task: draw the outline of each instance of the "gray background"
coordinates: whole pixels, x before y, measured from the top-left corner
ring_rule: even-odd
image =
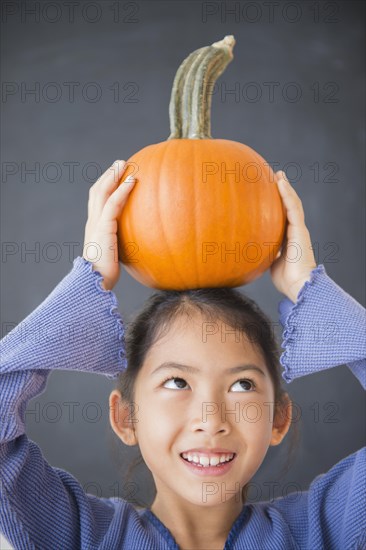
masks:
[[[258,151],[276,170],[284,168],[302,200],[318,263],[323,263],[329,275],[359,302],[365,304],[364,180],[365,110],[364,8],[362,2],[280,2],[270,18],[269,7],[256,1],[257,11],[241,1],[239,12],[230,15],[216,2],[217,12],[205,18],[205,3],[193,1],[120,2],[119,20],[113,21],[112,2],[94,2],[99,12],[87,2],[80,2],[73,22],[61,1],[59,21],[54,8],[41,13],[39,23],[31,15],[11,14],[2,26],[2,81],[9,93],[2,98],[2,205],[1,228],[3,246],[13,246],[14,254],[6,256],[3,249],[1,269],[2,336],[37,307],[71,269],[73,258],[81,254],[89,187],[116,159],[126,159],[142,147],[168,139],[169,131],[168,108],[173,77],[183,59],[194,50],[233,33],[237,41],[232,62],[218,81],[218,91],[212,100],[212,136],[239,141]],[[114,383],[99,375],[61,371],[51,373],[46,392],[29,403],[29,412],[39,406],[40,418],[31,412],[27,417],[27,435],[39,444],[49,463],[72,473],[90,494],[128,497],[122,478],[125,467],[137,453],[118,445],[108,423],[108,397]],[[286,388],[301,410],[301,438],[295,463],[276,489],[277,497],[300,487],[306,490],[313,478],[365,444],[365,400],[361,385],[345,365],[296,380]],[[153,292],[123,272],[115,289],[121,314],[127,318]],[[278,302],[282,297],[274,287],[268,272],[244,289],[276,323]],[[251,500],[269,500],[268,481],[275,480],[286,453],[282,448],[271,449],[253,481],[258,484],[258,494]],[[135,478],[139,499],[148,504],[151,487],[142,468]],[[98,403],[103,413],[99,420],[91,423],[81,411],[90,402]],[[69,421],[67,408],[63,402],[79,402],[73,424]],[[21,92],[22,85],[31,88],[40,85],[39,101]],[[62,410],[61,418],[55,423],[49,404],[57,402]],[[76,82],[74,101],[69,96],[66,82]],[[271,101],[266,82],[278,83]],[[70,178],[66,163],[76,162],[74,178]],[[240,98],[224,93],[239,85]],[[33,168],[39,162],[39,178],[24,170]],[[70,257],[66,242],[78,243]],[[329,422],[328,414],[334,410],[336,422]],[[23,253],[40,247],[38,255]],[[113,460],[112,453],[120,453],[120,461]],[[102,96],[93,102],[97,88]],[[118,81],[120,96],[114,96]],[[18,172],[9,175],[9,166]],[[57,88],[61,95],[53,101]],[[318,13],[310,9],[316,4]]]

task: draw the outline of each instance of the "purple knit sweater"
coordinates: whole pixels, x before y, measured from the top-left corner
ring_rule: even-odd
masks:
[[[179,550],[170,532],[149,509],[137,510],[127,500],[100,498],[85,493],[77,479],[68,472],[48,465],[38,445],[27,438],[24,421],[27,402],[45,390],[49,374],[54,369],[96,372],[114,380],[126,366],[124,346],[124,326],[115,294],[100,287],[101,276],[83,257],[76,257],[71,270],[39,306],[1,340],[0,397],[0,530],[16,549],[37,550],[70,550],[74,549]],[[294,500],[290,495],[267,502],[246,504],[232,525],[224,550],[259,550],[322,549],[357,550],[366,549],[366,447],[340,460],[327,472],[316,477],[307,490]],[[323,265],[319,265],[299,292],[296,305],[286,298],[279,303],[280,320],[284,328],[281,360],[284,380],[289,383],[296,378],[346,363],[365,389],[366,366],[365,309],[327,275]],[[320,331],[333,329],[333,338],[319,337]],[[97,337],[85,339],[86,331],[97,329]]]

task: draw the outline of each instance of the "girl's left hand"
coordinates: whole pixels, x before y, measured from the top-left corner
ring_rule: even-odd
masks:
[[[89,191],[88,212],[88,217],[85,229],[83,252],[84,259],[92,263],[93,269],[99,271],[103,278],[100,284],[106,290],[111,290],[116,284],[120,275],[120,264],[118,254],[118,240],[117,236],[118,228],[118,220],[130,193],[134,186],[136,179],[130,175],[120,184],[123,175],[127,167],[126,160],[117,160],[91,187]]]
[[[310,280],[310,273],[317,265],[314,257],[310,235],[309,231],[305,224],[305,216],[301,200],[294,189],[290,184],[284,172],[279,170],[276,174],[277,185],[285,208],[287,212],[286,234],[283,242],[281,251],[277,253],[277,258],[270,267],[271,278],[277,290],[284,294],[294,303],[296,303],[298,294],[305,282]]]

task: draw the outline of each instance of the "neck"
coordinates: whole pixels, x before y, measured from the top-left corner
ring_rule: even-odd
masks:
[[[167,494],[161,498],[157,495],[150,509],[160,521],[169,529],[180,548],[201,549],[209,550],[211,548],[216,550],[224,548],[224,546],[233,524],[241,512],[243,507],[243,503],[234,497],[227,501],[214,506],[207,506],[197,505],[184,501],[170,500]]]

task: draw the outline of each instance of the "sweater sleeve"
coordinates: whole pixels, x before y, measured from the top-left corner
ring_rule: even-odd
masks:
[[[295,304],[286,297],[279,305],[280,321],[284,329],[282,346],[285,350],[281,357],[281,363],[284,368],[283,378],[289,383],[296,378],[344,364],[348,365],[365,390],[366,358],[365,320],[365,309],[329,277],[322,263],[312,271],[310,281],[305,282],[299,293]],[[326,548],[350,550],[358,550],[366,548],[366,480],[366,446],[340,461],[327,472],[317,476],[310,485],[309,490],[301,495],[290,495],[277,501],[275,507],[281,511],[294,535],[300,548]]]
[[[76,257],[71,270],[39,306],[0,341],[1,364],[0,375],[0,528],[6,537],[15,547],[41,550],[52,549],[97,548],[99,539],[103,536],[114,513],[113,502],[86,494],[76,479],[68,472],[50,466],[43,456],[41,450],[25,433],[25,413],[28,401],[45,390],[49,373],[54,369],[64,369],[99,373],[113,380],[126,367],[126,360],[124,350],[124,324],[118,312],[118,302],[113,292],[104,290],[99,284],[103,278],[83,257]]]
[[[340,365],[346,364],[357,378],[365,390],[366,388],[366,323],[365,308],[339,286],[327,275],[324,265],[320,264],[311,272],[310,281],[306,281],[298,294],[296,304],[287,298],[280,301],[279,306],[280,321],[284,329],[282,347],[285,351],[281,355],[280,361],[284,369],[282,376],[287,383],[291,383],[296,378]]]

